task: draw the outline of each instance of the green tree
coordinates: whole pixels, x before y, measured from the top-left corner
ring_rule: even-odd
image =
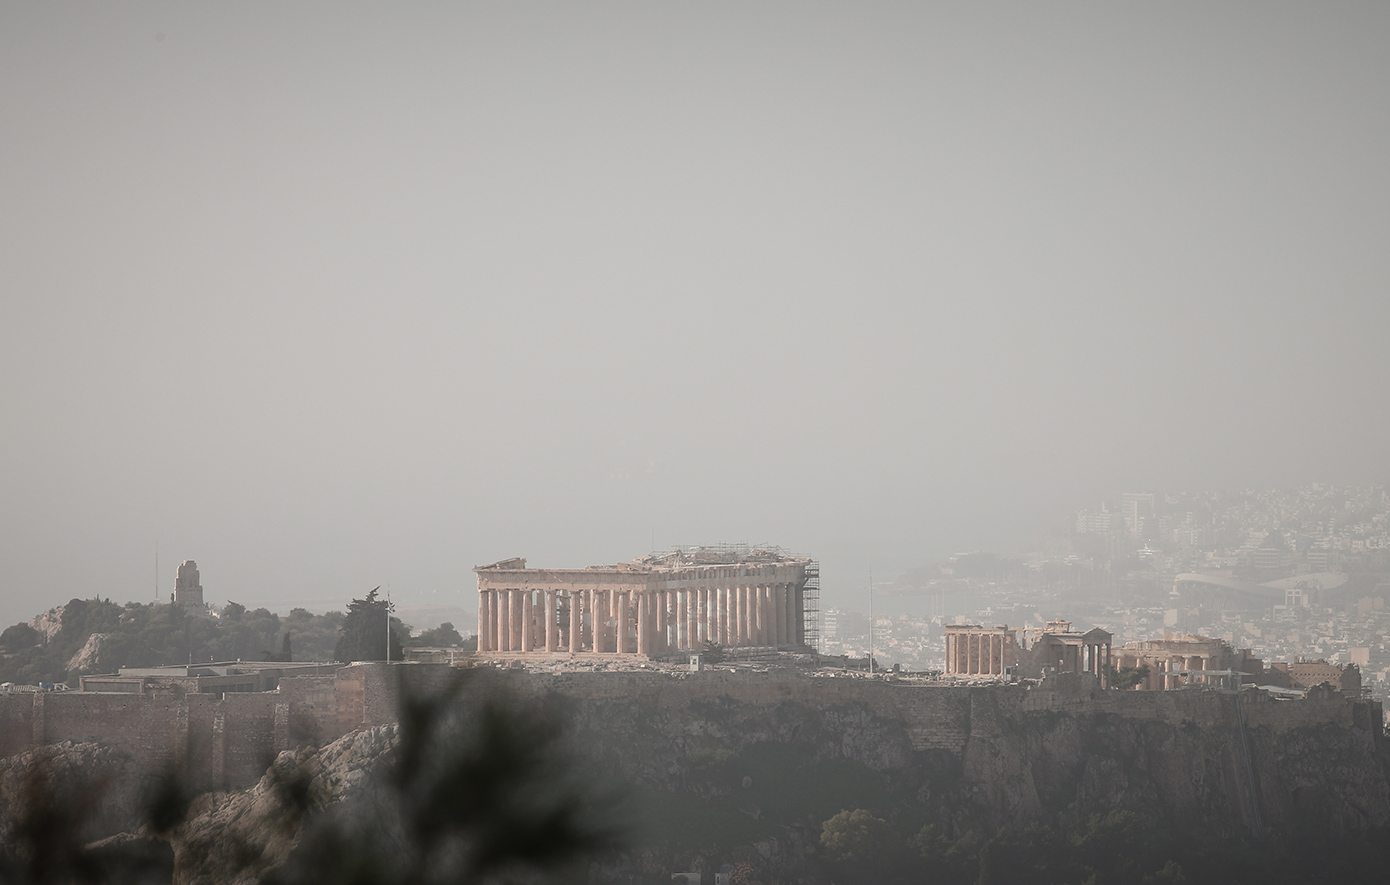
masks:
[[[832,861],[857,863],[867,861],[890,852],[897,848],[898,836],[886,821],[863,809],[841,811],[823,823],[820,844],[826,858]]]
[[[0,650],[7,652],[14,652],[33,647],[40,643],[42,635],[27,623],[18,623],[0,632]]]
[[[315,615],[303,608],[294,608],[282,621],[285,628],[293,631],[295,657],[301,661],[329,661],[334,659],[335,645],[341,636],[341,627],[345,616],[342,611],[334,611],[321,615]]]
[[[1124,690],[1132,689],[1146,680],[1150,673],[1149,665],[1145,664],[1137,667],[1124,667],[1117,669],[1111,668],[1109,675],[1110,685],[1114,688]]]
[[[417,636],[411,637],[404,644],[409,647],[457,647],[463,642],[463,638],[451,622],[443,622],[436,628],[424,631]]]
[[[390,614],[389,602],[377,598],[379,587],[369,592],[365,598],[352,600],[342,624],[340,637],[334,649],[334,658],[340,662],[387,660],[387,625]],[[409,631],[399,619],[390,618],[390,637],[389,660],[403,660],[402,641],[409,636]]]

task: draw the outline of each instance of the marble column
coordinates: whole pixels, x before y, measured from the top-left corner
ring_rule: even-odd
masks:
[[[729,599],[727,588],[719,587],[714,593],[716,609],[716,631],[717,641],[722,645],[726,646],[730,645],[729,636],[729,610],[728,603]]]
[[[718,643],[717,618],[717,592],[714,588],[706,587],[702,592],[704,599],[704,606],[702,616],[706,641]]]
[[[767,607],[766,585],[755,585],[757,637],[756,644],[761,647],[767,646],[769,642],[768,630],[769,622]]]
[[[759,645],[757,598],[757,585],[751,585],[745,588],[745,593],[747,612],[747,645],[754,647]]]
[[[497,590],[498,596],[498,651],[512,651],[511,636],[511,590],[507,589]]]
[[[775,617],[777,632],[776,642],[779,647],[785,647],[788,643],[788,610],[786,588],[784,583],[778,582],[773,585],[773,590]]]
[[[571,654],[579,653],[582,649],[582,615],[581,592],[572,590],[569,594],[569,650]]]
[[[687,650],[699,650],[699,599],[698,590],[689,589],[685,591],[686,605],[686,624]]]
[[[702,619],[703,615],[702,608],[702,598],[703,594],[700,589],[690,590],[690,618],[689,631],[691,638],[691,649],[698,651],[702,646]]]
[[[757,589],[755,585],[745,586],[745,598],[747,611],[746,615],[747,621],[747,631],[746,644],[755,648],[759,643],[757,608]]]
[[[738,620],[738,611],[734,606],[734,589],[727,585],[724,589],[724,645],[734,645],[734,622]]]
[[[693,593],[694,648],[698,650],[702,648],[704,642],[707,638],[706,617],[706,592],[704,588],[697,588]]]
[[[508,619],[506,608],[507,603],[506,590],[492,590],[493,599],[492,603],[494,616],[493,630],[494,634],[493,651],[503,650],[507,647]]]
[[[676,603],[676,613],[675,636],[677,650],[684,650],[689,648],[688,639],[688,600],[686,591],[676,591],[677,598]]]
[[[481,589],[479,593],[478,616],[479,627],[478,638],[478,651],[483,652],[491,651],[491,640],[488,616],[489,591]]]
[[[525,611],[522,592],[518,589],[513,589],[509,591],[510,598],[509,609],[511,621],[510,628],[510,651],[522,651],[524,616]]]
[[[781,613],[778,603],[778,584],[770,583],[765,586],[765,593],[767,617],[767,644],[772,647],[777,647],[781,645]]]
[[[745,588],[745,593],[747,612],[747,645],[755,647],[759,644],[757,598],[757,585],[750,585]]]
[[[494,629],[496,634],[494,650],[499,651],[507,650],[508,646],[507,640],[509,627],[507,590],[495,590],[496,620]]]
[[[604,653],[611,652],[613,647],[610,623],[612,615],[612,590],[606,589],[600,591],[596,608],[596,624],[595,631],[596,639],[595,648],[596,652]]]
[[[782,632],[781,645],[790,646],[795,645],[794,629],[792,619],[794,607],[792,588],[790,584],[784,582],[778,585],[778,596],[782,609]]]
[[[801,646],[808,645],[805,630],[804,592],[802,583],[794,583],[791,590],[794,602],[793,627],[796,645]]]
[[[742,645],[743,627],[743,616],[741,602],[741,588],[734,586],[730,588],[731,645]]]
[[[544,597],[545,627],[544,634],[546,651],[552,653],[558,651],[559,645],[558,617],[556,591],[547,589],[543,591]]]
[[[631,654],[635,652],[636,635],[635,628],[635,615],[633,609],[635,596],[632,590],[624,590],[621,595],[619,610],[619,634],[622,639],[622,653]]]
[[[779,645],[779,619],[776,602],[775,585],[770,583],[765,586],[765,609],[767,613],[767,645],[774,647]]]

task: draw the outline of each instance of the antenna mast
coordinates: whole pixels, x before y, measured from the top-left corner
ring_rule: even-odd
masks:
[[[871,676],[875,673],[874,652],[874,629],[875,625],[874,608],[874,587],[872,577],[872,569],[870,566],[869,573],[870,619],[869,620],[869,672]]]

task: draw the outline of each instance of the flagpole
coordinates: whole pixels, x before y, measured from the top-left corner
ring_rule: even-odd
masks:
[[[869,571],[870,620],[869,618],[869,674],[875,674],[874,655],[874,590],[872,576],[872,567]]]

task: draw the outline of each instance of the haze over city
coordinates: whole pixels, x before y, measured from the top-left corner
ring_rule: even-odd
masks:
[[[613,562],[681,544],[764,541],[820,560],[826,605],[857,600],[868,580],[963,550],[1017,551],[1072,513],[1123,492],[1385,483],[1390,433],[1386,242],[1390,240],[1389,10],[1382,6],[1012,6],[594,5],[429,7],[120,5],[0,7],[0,415],[0,620],[7,625],[74,597],[167,598],[179,560],[197,559],[210,601],[333,609],[380,583],[404,606],[474,605],[472,566],[514,556],[557,567]]]

